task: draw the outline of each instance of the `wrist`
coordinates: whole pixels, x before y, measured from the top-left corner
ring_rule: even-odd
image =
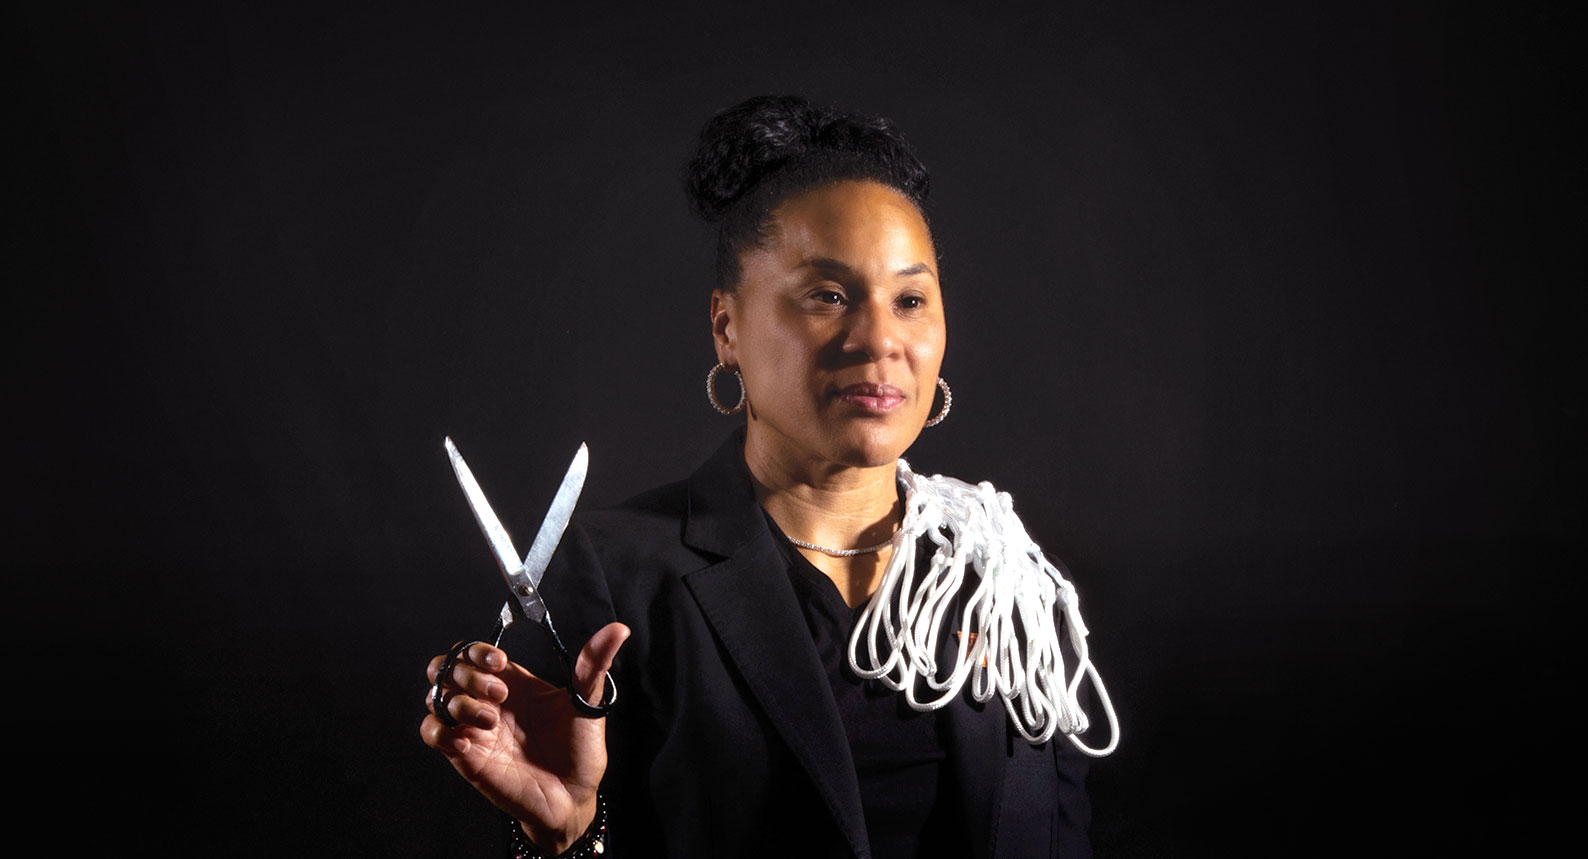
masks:
[[[509,854],[516,859],[587,859],[605,853],[607,837],[607,813],[604,797],[597,793],[578,810],[567,832],[531,826],[509,816]]]

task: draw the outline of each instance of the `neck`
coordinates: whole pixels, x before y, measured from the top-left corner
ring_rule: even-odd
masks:
[[[812,461],[768,450],[747,441],[745,453],[758,501],[787,536],[833,549],[850,549],[884,543],[896,530],[904,514],[896,483],[896,461],[884,465],[859,467]],[[799,551],[833,581],[851,607],[866,599],[874,589],[892,552],[887,548],[868,555],[840,558],[800,547]]]

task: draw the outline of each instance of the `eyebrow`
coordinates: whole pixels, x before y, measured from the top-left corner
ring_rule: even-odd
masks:
[[[844,273],[853,273],[853,268],[842,262],[831,258],[819,257],[805,260],[800,266],[837,271]],[[906,277],[924,274],[935,275],[929,265],[924,262],[918,262],[895,272],[896,277]]]

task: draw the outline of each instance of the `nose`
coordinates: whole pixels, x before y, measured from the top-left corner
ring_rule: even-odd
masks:
[[[878,307],[874,302],[865,302],[857,305],[849,315],[849,322],[844,343],[844,352],[848,355],[863,355],[874,362],[893,355],[901,348],[901,333],[899,321],[887,306]]]

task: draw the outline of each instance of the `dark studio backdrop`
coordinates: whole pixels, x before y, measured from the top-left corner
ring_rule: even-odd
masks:
[[[1574,20],[1550,11],[1394,3],[1057,4],[1040,14],[898,4],[633,10],[600,2],[559,10],[528,4],[62,4],[11,15],[12,109],[8,228],[8,544],[11,782],[64,841],[248,854],[497,855],[496,818],[418,737],[425,661],[457,638],[485,632],[501,599],[499,578],[441,452],[444,433],[458,440],[509,527],[527,537],[578,441],[591,445],[590,506],[686,475],[733,426],[706,406],[711,233],[687,211],[678,174],[701,122],[754,93],[791,92],[896,118],[932,169],[956,407],[910,451],[917,469],[991,481],[1012,493],[1035,538],[1074,568],[1099,665],[1125,724],[1121,751],[1094,766],[1095,838],[1100,857],[1472,851],[1534,843],[1572,807],[1550,784],[1578,753],[1571,706],[1582,557],[1580,108],[1564,81]]]

